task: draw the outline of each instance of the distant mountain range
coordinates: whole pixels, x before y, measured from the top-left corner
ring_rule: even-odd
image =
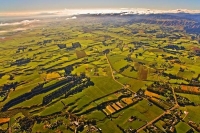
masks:
[[[156,24],[164,26],[172,26],[183,27],[184,29],[187,33],[196,34],[200,34],[200,14],[182,13],[168,13],[150,14],[128,14],[125,12],[123,13],[116,13],[92,14],[87,14],[79,15],[79,17],[93,16],[94,17],[117,17],[124,18],[128,19],[128,23],[141,23],[152,24]]]
[[[140,23],[153,24],[157,24],[165,26],[176,26],[183,27],[187,33],[196,34],[200,34],[200,10],[189,10],[185,9],[169,10],[160,10],[140,9],[120,9],[92,10],[75,10],[77,9],[71,10],[65,9],[65,10],[46,12],[41,12],[34,14],[33,12],[31,15],[23,16],[19,16],[22,19],[18,19],[18,16],[12,16],[0,17],[0,26],[8,25],[11,24],[16,23],[16,21],[21,23],[21,21],[24,22],[23,20],[33,20],[37,19],[42,20],[49,18],[63,18],[66,20],[73,19],[81,17],[107,17],[115,17],[126,18],[126,20],[130,23]]]
[[[130,21],[135,22],[142,23],[153,24],[157,24],[165,26],[176,26],[183,27],[185,29],[187,33],[191,33],[200,34],[200,14],[196,14],[180,13],[177,13],[173,14],[155,14],[143,15],[134,19],[134,18]]]

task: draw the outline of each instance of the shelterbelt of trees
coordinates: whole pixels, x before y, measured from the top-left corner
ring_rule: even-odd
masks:
[[[44,97],[43,104],[46,103],[50,102],[50,101],[55,98],[51,97],[52,94],[57,94],[61,95],[68,90],[83,82],[82,81],[84,79],[86,79],[85,82],[89,82],[83,85],[85,86],[82,87],[88,86],[90,83],[91,85],[94,84],[90,81],[91,80],[84,75],[86,74],[81,74],[80,76],[74,75],[67,76],[66,78],[52,85],[45,87],[44,88],[44,84],[41,84],[32,89],[30,92],[24,93],[24,94],[17,97],[11,100],[4,105],[1,110],[4,111],[8,110],[9,108],[26,100],[30,99],[35,96],[39,94],[45,93],[59,87],[63,85],[65,85],[65,86],[60,88],[59,90],[55,91],[47,96]]]

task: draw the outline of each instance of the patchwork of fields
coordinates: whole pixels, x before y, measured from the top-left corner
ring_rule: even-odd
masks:
[[[27,30],[14,32],[0,33],[0,37],[3,36],[6,38],[0,38],[0,80],[0,132],[12,131],[13,132],[57,132],[61,131],[66,133],[78,131],[83,132],[101,132],[105,133],[118,132],[186,132],[190,130],[196,132],[200,132],[198,110],[200,105],[200,57],[193,48],[199,48],[198,40],[191,39],[191,35],[184,32],[184,31],[172,26],[167,30],[161,25],[156,24],[132,23],[128,20],[112,16],[112,20],[106,17],[81,16],[76,19],[72,20],[66,20],[61,17],[60,20],[49,19],[39,22],[32,27],[32,25],[27,25]]]

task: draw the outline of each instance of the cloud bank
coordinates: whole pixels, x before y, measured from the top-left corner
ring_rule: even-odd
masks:
[[[166,10],[149,9],[143,8],[119,8],[115,9],[68,9],[52,11],[48,11],[34,12],[12,13],[6,13],[4,14],[0,13],[0,16],[21,16],[40,15],[53,15],[64,16],[69,15],[86,14],[99,14],[114,13],[131,14],[153,14],[170,13],[186,13],[195,14],[200,13],[200,10],[192,10],[184,9]]]
[[[14,25],[12,26],[17,25],[26,25],[36,22],[41,21],[39,20],[33,19],[35,20],[24,20],[19,22],[7,23],[0,23],[0,27],[3,26],[11,26]]]
[[[75,16],[71,17],[65,19],[67,20],[72,19],[77,19],[77,17]]]
[[[142,8],[122,8],[118,9],[67,9],[58,11],[46,12],[47,13],[57,15],[70,15],[87,14],[102,14],[113,13],[130,14],[154,14],[171,13],[188,13],[195,14],[200,13],[200,10],[193,10],[183,9],[167,10],[148,9]]]

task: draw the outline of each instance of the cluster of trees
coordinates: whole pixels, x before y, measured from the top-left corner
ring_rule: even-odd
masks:
[[[167,60],[173,60],[178,59],[178,57],[170,56],[164,58]]]
[[[65,97],[68,97],[70,95],[75,94],[82,91],[83,89],[88,87],[89,86],[94,86],[94,84],[91,80],[90,82],[90,78],[85,78],[83,82],[82,80],[82,83],[78,85],[73,89],[72,89],[69,91],[65,93]]]
[[[182,106],[189,105],[195,105],[193,101],[192,103],[188,98],[178,95],[176,95],[178,104]]]
[[[184,78],[178,77],[177,76],[170,73],[164,73],[166,72],[162,73],[164,77],[169,77],[171,79],[182,79]]]
[[[12,63],[11,62],[11,66],[16,65],[21,65],[29,63],[31,60],[30,58],[25,59],[23,58],[21,59],[19,59]]]
[[[76,116],[76,115],[66,112],[59,112],[54,114],[46,116],[37,116],[39,115],[31,116],[26,116],[21,118],[20,117],[18,121],[19,125],[18,128],[18,132],[24,132],[31,133],[32,131],[32,129],[35,123],[39,123],[38,124],[42,122],[44,123],[44,122],[46,123],[45,127],[53,130],[62,125],[66,125],[65,124],[63,120],[56,120],[56,121],[52,123],[51,120],[51,119],[55,119],[57,117],[63,117],[68,118],[70,115],[70,123],[72,123],[76,121],[78,124],[76,129],[78,130],[76,131],[82,131],[84,129],[84,125],[96,125],[96,120],[94,119],[81,119]],[[70,125],[67,125],[67,129],[70,129]]]
[[[140,89],[136,92],[137,96],[142,96],[140,97],[144,96],[145,92],[145,90],[141,89]]]
[[[65,74],[67,75],[72,74],[70,73],[74,70],[73,65],[71,65],[67,66],[64,70],[65,70]]]
[[[107,41],[102,41],[102,43],[104,46],[108,46],[109,45],[105,42]]]
[[[0,73],[0,78],[2,78],[5,74],[6,73]]]
[[[164,38],[168,36],[165,34],[158,34],[157,33],[156,38]]]
[[[152,30],[146,30],[145,33],[154,33],[158,32],[154,29]]]
[[[165,130],[166,132],[171,133],[175,133],[177,132],[175,126],[176,125],[180,122],[182,118],[181,116],[183,115],[183,111],[179,110],[181,111],[176,110],[171,114],[166,114],[162,117],[161,118],[162,121],[165,121],[164,125],[163,123],[162,126]]]
[[[71,47],[67,47],[67,49],[68,51],[73,50],[77,48],[81,48],[82,47],[80,43],[79,42],[75,42],[74,44],[73,42]]]
[[[4,84],[2,88],[3,91],[10,91],[10,89],[14,89],[15,91],[16,86],[17,88],[18,82],[13,82],[9,84]]]
[[[184,68],[180,67],[179,71],[182,72],[186,71],[185,70]]]
[[[128,65],[125,66],[121,68],[120,69],[119,71],[121,74],[124,70],[129,68],[130,67],[131,67],[130,71],[132,72],[133,71],[137,71],[134,66]]]
[[[54,117],[56,116],[54,115],[58,116],[57,114],[53,115],[45,116],[37,116],[37,115],[30,117],[29,116],[27,117],[28,116],[21,118],[20,118],[18,122],[20,126],[19,127],[22,132],[24,132],[24,131],[28,133],[31,133],[32,132],[32,128],[35,122],[38,123],[44,122],[46,121],[50,123],[50,119],[56,118]],[[51,124],[48,125],[51,125],[47,127],[50,129],[54,129],[59,126],[63,124],[63,121],[61,120],[59,120]],[[63,113],[59,114],[59,116],[62,116],[66,114],[61,114]]]
[[[79,48],[80,47],[81,49],[81,44],[78,42],[74,42],[76,43],[72,43],[72,48]]]
[[[154,125],[150,125],[152,126],[147,126],[144,130],[145,132],[150,133],[162,133],[163,131],[159,128],[158,128]]]
[[[50,43],[53,41],[51,40],[43,40],[43,44]]]
[[[17,51],[16,52],[16,53],[20,53],[20,51],[23,51],[23,53],[25,49],[26,51],[27,47],[19,47]]]
[[[140,54],[135,54],[136,58],[139,56],[142,56],[142,53],[138,53]]]
[[[179,87],[180,88],[175,88],[174,91],[180,93],[192,94],[196,95],[200,95],[200,91],[193,91],[192,89],[184,90]]]
[[[158,94],[161,95],[165,96],[164,95],[166,94],[168,90],[161,87],[160,88],[148,87],[147,90]]]
[[[185,47],[181,46],[180,47],[177,45],[166,45],[168,46],[163,47],[167,49],[180,50],[185,50]]]
[[[50,103],[52,100],[57,98],[61,96],[71,89],[72,88],[74,87],[81,82],[81,78],[79,77],[77,77],[77,78],[70,82],[64,86],[51,93],[44,97],[43,98],[43,103],[44,105]]]
[[[133,62],[133,58],[132,60],[131,56],[127,56],[127,57],[123,59],[129,62]]]
[[[47,128],[54,130],[56,128],[62,125],[63,125],[63,120],[57,120],[57,121],[53,123],[48,125]]]
[[[34,88],[29,92],[23,94],[13,99],[8,102],[3,106],[2,111],[5,111],[11,107],[24,101],[30,99],[36,95],[43,93],[45,93],[56,88],[60,86],[76,79],[78,77],[75,75],[73,76],[67,77],[67,78],[56,83],[50,86],[44,88],[43,89],[42,84],[40,84]]]
[[[133,42],[130,42],[135,45],[135,48],[138,48],[142,46],[149,46],[149,44],[145,42],[140,42],[142,41],[138,42],[137,41]]]
[[[18,82],[13,82],[9,84],[4,84],[2,88],[2,90],[0,90],[0,97],[4,98],[0,100],[1,101],[7,100],[5,99],[7,98],[9,91],[10,93],[10,89],[11,89],[15,90],[16,86],[17,88]]]
[[[103,51],[103,54],[109,54],[110,50],[108,49],[107,49]]]
[[[57,46],[61,49],[66,48],[66,44],[57,44]]]
[[[188,124],[192,127],[198,132],[200,132],[200,128],[199,124],[192,121],[189,121]],[[191,133],[195,132],[193,131],[192,129]]]
[[[92,119],[93,120],[84,120],[83,122],[79,122],[79,124],[77,128],[76,128],[78,132],[80,131],[81,133],[84,129],[84,125],[87,125],[91,127],[87,130],[87,132],[91,132],[95,130],[97,131],[97,130],[101,133],[101,129],[100,131],[99,128],[93,125],[96,125],[96,120]]]
[[[170,108],[171,106],[172,108],[172,104],[171,103],[155,97],[153,98],[149,98],[148,100],[152,103],[164,110],[166,110]],[[150,103],[150,105],[151,105],[151,104]]]
[[[90,78],[86,77],[84,73],[83,73],[78,77],[79,76],[75,76],[75,78],[62,87],[53,92],[49,94],[43,98],[43,104],[47,104],[51,102],[52,100],[57,98],[65,94],[66,97],[70,95],[78,92],[84,90],[82,89],[91,85],[94,85],[94,83],[90,81]],[[73,89],[71,88],[76,87]]]
[[[122,72],[130,66],[131,65],[127,65],[125,66],[121,68],[120,68],[119,72],[121,73]]]
[[[25,117],[19,120],[19,124],[21,128],[21,131],[24,132],[24,131],[28,133],[31,133],[33,125],[34,125],[35,120],[33,118],[29,117]]]

